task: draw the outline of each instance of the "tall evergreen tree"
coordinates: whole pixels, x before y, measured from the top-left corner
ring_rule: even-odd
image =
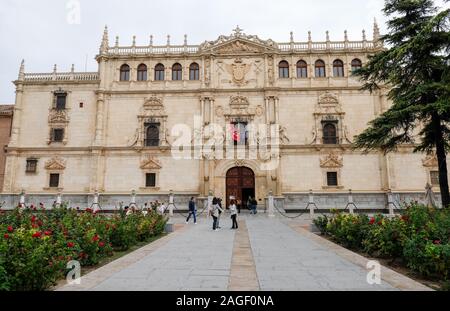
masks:
[[[439,169],[439,181],[442,205],[449,208],[450,202],[446,156],[450,143],[450,55],[450,9],[438,9],[431,0],[385,0],[384,14],[389,18],[387,23],[388,33],[380,38],[386,44],[383,50],[370,57],[366,65],[355,73],[364,82],[363,89],[374,92],[383,85],[389,89],[388,96],[393,106],[369,123],[369,127],[355,138],[354,147],[367,151],[374,149],[380,149],[386,153],[394,150],[401,144],[415,144],[415,152],[436,152]]]

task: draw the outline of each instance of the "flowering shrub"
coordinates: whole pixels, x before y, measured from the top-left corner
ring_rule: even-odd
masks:
[[[348,247],[353,249],[360,248],[363,240],[365,236],[366,228],[368,224],[368,217],[365,215],[355,215],[339,213],[335,213],[333,218],[330,219],[326,227],[327,232],[328,232],[340,243]]]
[[[393,259],[401,259],[406,266],[426,276],[431,276],[447,280],[450,276],[450,210],[429,208],[420,204],[414,203],[407,206],[402,215],[390,218],[380,215],[369,217],[365,215],[353,215],[337,212],[329,219],[323,216],[318,218],[315,223],[323,234],[327,234],[337,242],[347,247],[363,251],[373,256]]]
[[[113,255],[113,249],[123,250],[127,249],[138,241],[146,241],[151,237],[162,233],[167,219],[153,212],[144,215],[136,214],[125,216],[114,215],[110,217],[103,215],[96,214],[88,210],[82,213],[62,207],[47,212],[41,211],[36,208],[18,209],[8,213],[0,213],[0,290],[44,290],[53,285],[56,281],[64,276],[67,262],[71,260],[78,260],[82,266],[89,266],[98,264],[103,258]]]

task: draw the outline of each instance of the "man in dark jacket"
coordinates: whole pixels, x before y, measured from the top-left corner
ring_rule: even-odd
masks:
[[[189,202],[189,214],[186,220],[186,223],[188,223],[190,219],[191,216],[193,216],[194,220],[194,224],[197,224],[196,217],[196,212],[194,196],[193,198],[192,196]]]

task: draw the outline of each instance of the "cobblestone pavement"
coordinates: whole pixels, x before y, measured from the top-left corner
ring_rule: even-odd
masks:
[[[313,235],[300,227],[308,223],[304,220],[289,221],[279,216],[272,219],[261,213],[255,216],[246,214],[239,217],[240,225],[239,230],[230,230],[231,222],[228,215],[223,216],[221,222],[222,230],[212,232],[211,221],[199,216],[199,224],[180,225],[185,222],[180,216],[174,217],[172,221],[179,224],[177,231],[141,249],[84,276],[81,285],[64,286],[58,290],[106,290],[129,291],[152,290],[338,290],[394,290],[405,289],[410,290],[425,289],[421,285],[384,267],[382,272],[386,271],[387,280],[383,280],[380,285],[369,285],[366,280],[368,271],[365,267],[366,259],[342,248],[337,249],[327,241]]]

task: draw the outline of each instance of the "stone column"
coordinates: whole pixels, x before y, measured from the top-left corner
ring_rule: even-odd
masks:
[[[274,198],[273,193],[271,190],[268,195],[268,215],[269,217],[273,217],[275,216],[274,211]]]
[[[172,191],[173,190],[170,190],[169,197],[169,204],[168,202],[169,208],[169,215],[172,217],[174,214],[174,195]]]
[[[266,124],[270,124],[270,120],[269,103],[269,97],[265,97],[265,118]]]
[[[279,98],[277,97],[275,97],[274,100],[275,107],[274,108],[275,112],[274,110],[275,116],[274,114],[275,119],[275,123],[278,124],[279,124]]]
[[[104,96],[103,92],[99,92],[97,96],[97,101],[96,126],[95,137],[94,146],[101,146],[103,143],[103,130],[104,110]]]
[[[17,82],[16,85],[16,97],[15,101],[13,118],[12,123],[11,132],[11,136],[9,144],[9,147],[14,147],[18,146],[19,143],[20,129],[21,118],[23,93],[23,86],[22,82]]]
[[[213,98],[209,98],[209,103],[210,109],[209,107],[210,117],[210,123],[214,123],[214,100]]]

